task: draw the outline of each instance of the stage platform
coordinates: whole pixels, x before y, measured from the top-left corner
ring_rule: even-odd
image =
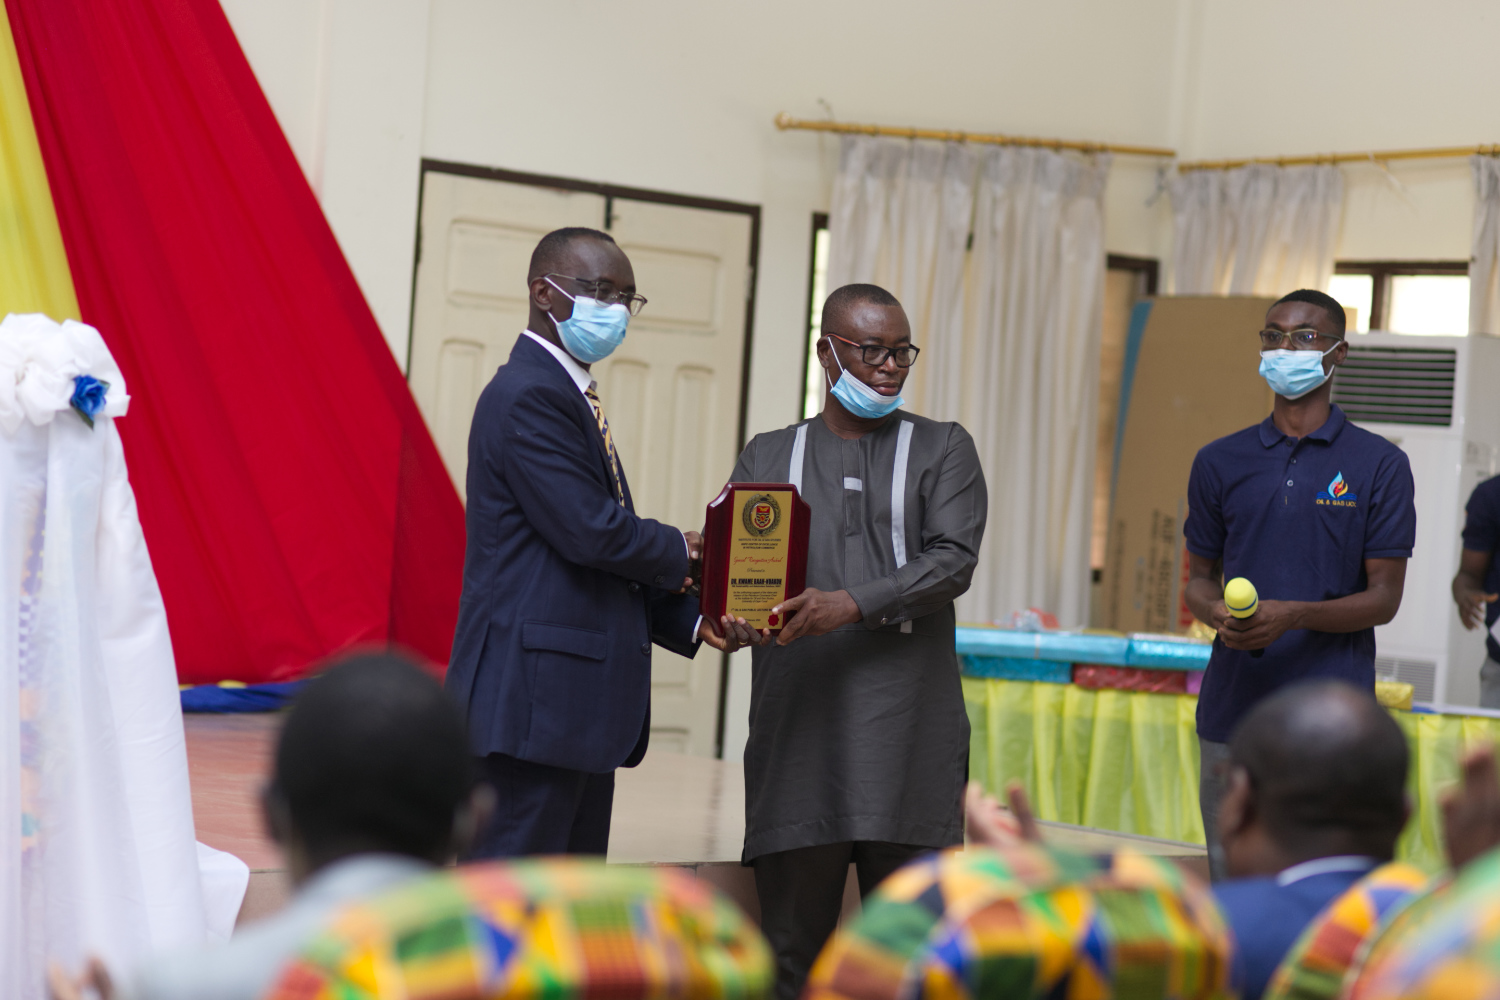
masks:
[[[726,891],[755,918],[759,913],[751,870],[739,865],[744,823],[743,769],[738,763],[652,751],[638,768],[618,770],[608,861],[623,864],[663,864],[687,867]],[[273,912],[283,906],[291,889],[279,851],[264,830],[258,799],[269,773],[278,716],[268,713],[235,715],[186,715],[185,720],[198,840],[244,859],[252,873],[240,922]],[[1149,854],[1172,857],[1206,878],[1204,850],[1197,845],[1043,822],[1048,842],[1085,853],[1104,853],[1128,845]],[[848,904],[858,897],[851,885]]]

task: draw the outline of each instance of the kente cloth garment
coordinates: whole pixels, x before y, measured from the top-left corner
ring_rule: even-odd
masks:
[[[1337,899],[1307,927],[1274,974],[1264,996],[1266,1000],[1331,1000],[1340,995],[1345,979],[1379,929],[1404,906],[1427,888],[1429,879],[1422,870],[1403,862],[1391,862],[1373,870]]]
[[[241,861],[196,843],[175,661],[162,599],[141,527],[118,428],[131,403],[123,377],[98,331],[89,325],[34,315],[8,315],[0,325],[0,728],[6,746],[0,757],[0,998],[38,1000],[46,996],[45,975],[49,960],[78,971],[88,955],[98,955],[117,976],[127,976],[153,952],[229,936],[250,874]]]
[[[1231,938],[1207,888],[1171,862],[1126,850],[1100,860],[1031,844],[998,851],[979,847],[941,852],[902,868],[865,899],[861,914],[832,937],[812,970],[803,1000],[990,1000],[1128,998],[1135,1000],[1177,1000],[1228,997]]]
[[[824,635],[800,638],[790,645],[754,648],[748,742],[744,756],[747,814],[744,860],[789,849],[852,841],[880,841],[936,848],[962,843],[962,791],[966,779],[969,732],[955,647],[955,600],[970,584],[985,525],[988,495],[973,438],[961,427],[898,411],[876,430],[856,440],[840,439],[818,418],[754,437],[746,447],[731,477],[734,482],[792,482],[811,509],[806,586],[825,591],[848,590],[864,619]]]
[[[1500,848],[1470,863],[1450,882],[1439,883],[1432,891],[1410,903],[1384,928],[1342,995],[1350,1000],[1475,1000],[1500,996]]]
[[[693,1000],[757,1000],[770,992],[772,961],[762,938],[736,904],[690,872],[670,867],[607,866],[599,860],[551,858],[495,862],[441,871],[346,909],[286,969],[267,1000],[566,1000],[574,998]]]

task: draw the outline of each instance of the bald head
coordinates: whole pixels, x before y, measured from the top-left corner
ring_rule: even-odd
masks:
[[[1256,705],[1237,728],[1230,742],[1230,764],[1247,772],[1256,814],[1267,835],[1289,853],[1306,854],[1311,847],[1390,858],[1407,816],[1405,789],[1409,758],[1406,740],[1393,718],[1366,692],[1342,681],[1313,681],[1287,687]]]
[[[615,241],[608,233],[585,227],[566,227],[547,233],[535,247],[528,267],[528,283],[549,274],[573,275],[578,268],[578,256],[580,252],[597,251],[605,247],[616,247]]]
[[[881,310],[894,309],[901,312],[903,322],[906,318],[896,297],[880,286],[863,283],[855,283],[839,287],[830,294],[823,305],[821,321],[821,328],[837,330],[848,321],[851,312],[862,306]]]

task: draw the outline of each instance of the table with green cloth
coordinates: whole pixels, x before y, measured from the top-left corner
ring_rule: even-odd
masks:
[[[1039,819],[1201,844],[1205,840],[1198,804],[1199,761],[1195,726],[1196,696],[1105,689],[1091,690],[1076,685],[964,676],[963,690],[972,730],[969,774],[996,795],[1013,779],[1023,783]],[[1500,720],[1479,716],[1393,711],[1413,751],[1408,784],[1415,811],[1398,847],[1398,857],[1435,872],[1443,863],[1438,796],[1458,779],[1458,759],[1466,746],[1482,740],[1500,745]]]

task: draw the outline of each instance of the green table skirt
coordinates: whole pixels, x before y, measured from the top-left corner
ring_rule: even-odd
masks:
[[[1085,689],[1073,685],[964,677],[963,688],[972,729],[970,775],[996,795],[1013,779],[1024,784],[1039,819],[1203,844],[1204,837],[1197,796],[1199,765],[1195,724],[1196,696]],[[1500,745],[1500,720],[1485,717],[1397,712],[1393,714],[1407,736],[1413,754],[1408,783],[1414,813],[1399,845],[1399,856],[1434,871],[1443,865],[1438,798],[1458,777],[1458,759],[1464,746],[1483,739]]]

